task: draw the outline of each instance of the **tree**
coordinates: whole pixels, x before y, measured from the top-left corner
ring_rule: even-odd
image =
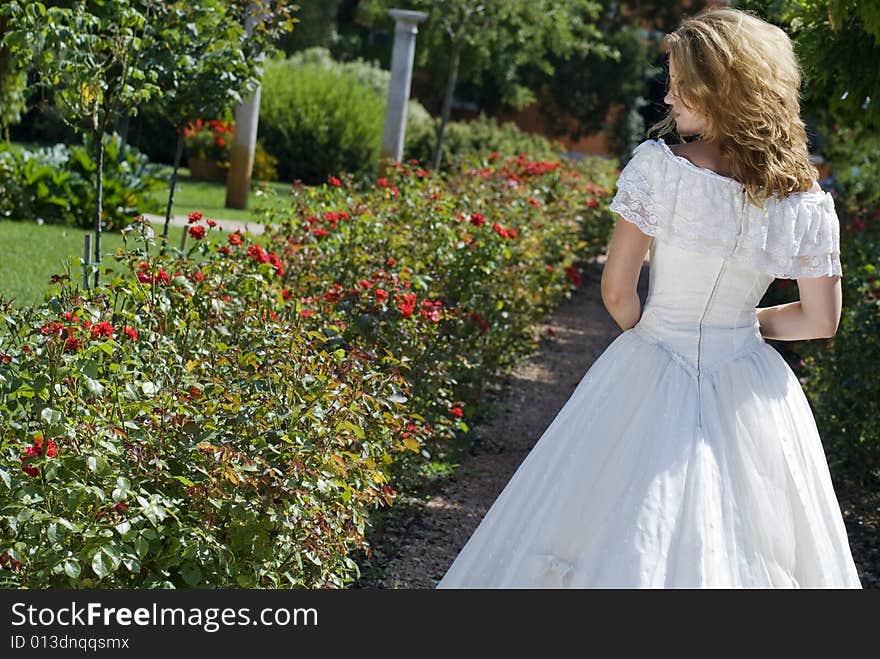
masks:
[[[425,25],[423,39],[435,55],[441,52],[444,45],[449,54],[447,74],[433,168],[440,168],[444,130],[450,118],[453,97],[463,56],[467,56],[471,77],[489,74],[502,83],[499,90],[500,102],[520,110],[536,99],[535,93],[526,83],[525,72],[536,69],[549,77],[555,73],[550,57],[566,58],[576,54],[593,53],[611,57],[614,51],[609,47],[595,24],[602,6],[594,0],[573,0],[563,3],[545,0],[416,0],[414,6],[429,11],[430,16]]]
[[[276,2],[270,7],[268,2],[221,2],[217,0],[193,0],[184,2],[165,3],[154,22],[155,39],[151,42],[155,51],[151,56],[162,92],[159,102],[160,113],[176,127],[176,146],[162,239],[162,253],[165,254],[175,191],[184,143],[184,129],[190,122],[203,117],[214,118],[229,115],[231,108],[254,89],[261,75],[259,57],[280,34],[292,28],[294,7],[284,2]],[[250,37],[245,31],[245,19],[254,12],[260,12],[258,24]]]
[[[4,139],[9,142],[9,127],[18,122],[25,105],[25,91],[27,79],[26,69],[16,59],[7,47],[0,47],[0,130],[2,130]],[[0,15],[0,44],[6,31],[6,19]]]
[[[880,14],[880,5],[876,2],[860,2],[856,0],[775,0],[770,3],[747,0],[737,3],[740,8],[752,10],[784,28],[793,38],[798,56],[805,73],[805,99],[811,108],[829,112],[835,120],[848,124],[857,124],[868,130],[880,129]]]
[[[83,1],[67,6],[46,6],[39,2],[10,2],[2,9],[9,26],[3,42],[17,58],[30,60],[38,76],[38,83],[31,90],[41,87],[50,88],[63,120],[76,129],[92,136],[95,150],[96,188],[94,265],[100,265],[101,258],[104,134],[118,117],[135,114],[139,105],[159,91],[155,72],[142,56],[149,48],[148,25],[159,3],[151,0],[114,0],[110,2],[99,0]],[[99,282],[99,268],[94,269],[94,286]]]

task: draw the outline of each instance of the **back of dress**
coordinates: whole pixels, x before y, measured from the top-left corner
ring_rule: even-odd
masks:
[[[639,145],[618,179],[618,190],[610,208],[654,238],[651,245],[649,294],[636,331],[667,349],[693,377],[710,372],[751,350],[760,349],[762,343],[755,308],[774,279],[841,274],[839,251],[839,226],[831,195],[823,192],[794,194],[784,199],[768,199],[765,211],[749,203],[739,182],[696,165],[672,152],[662,139],[646,141]]]
[[[611,208],[653,237],[648,300],[638,323],[615,338],[589,369],[493,504],[437,587],[517,588],[861,587],[813,414],[797,378],[779,354],[760,336],[755,307],[774,277],[793,278],[840,274],[838,224],[830,195],[800,194],[768,203],[766,212],[746,204],[739,183],[676,157],[661,140],[642,142],[621,174]]]

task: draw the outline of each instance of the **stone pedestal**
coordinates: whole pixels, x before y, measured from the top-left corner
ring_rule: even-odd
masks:
[[[380,153],[379,174],[381,176],[391,161],[398,161],[402,160],[406,123],[407,105],[410,94],[416,35],[418,31],[417,25],[428,17],[428,13],[390,8],[389,14],[396,19],[395,36],[393,45],[390,78],[382,144]]]

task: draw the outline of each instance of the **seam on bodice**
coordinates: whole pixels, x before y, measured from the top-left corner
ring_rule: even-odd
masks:
[[[692,379],[697,380],[702,377],[710,376],[735,361],[753,353],[760,351],[766,346],[766,341],[750,343],[731,354],[719,363],[705,367],[701,367],[699,372],[689,359],[671,347],[659,337],[646,328],[636,324],[632,329],[637,336],[648,343],[656,345],[662,349],[689,374]]]

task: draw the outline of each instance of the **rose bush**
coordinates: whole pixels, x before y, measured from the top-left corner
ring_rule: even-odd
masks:
[[[612,225],[606,206],[615,170],[593,162],[575,165],[493,155],[454,176],[432,175],[414,163],[401,163],[376,182],[331,177],[322,188],[295,187],[287,209],[278,208],[261,241],[237,232],[214,244],[204,239],[217,225],[197,212],[190,216],[191,246],[186,254],[158,256],[149,224],[139,219],[126,232],[126,248],[117,255],[130,271],[84,293],[74,288],[67,274],[54,277],[59,292],[44,305],[17,310],[3,301],[0,341],[0,584],[13,587],[175,588],[180,587],[342,587],[357,574],[356,550],[370,550],[364,535],[372,509],[393,503],[400,489],[414,487],[427,460],[450,450],[453,438],[462,438],[484,387],[534,347],[547,313],[578,284],[578,260],[603,251]]]

